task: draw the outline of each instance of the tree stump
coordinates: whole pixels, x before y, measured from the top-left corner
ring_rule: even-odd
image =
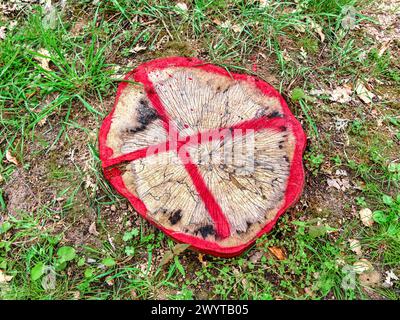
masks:
[[[105,119],[100,131],[100,156],[105,176],[118,192],[128,199],[138,213],[177,241],[186,243],[201,251],[220,256],[233,256],[241,253],[263,234],[271,230],[280,215],[300,197],[304,181],[302,159],[306,138],[300,124],[290,111],[281,95],[268,84],[252,76],[230,73],[223,69],[194,58],[173,57],[155,60],[143,64],[126,76],[125,81],[119,85],[115,104],[112,111]]]

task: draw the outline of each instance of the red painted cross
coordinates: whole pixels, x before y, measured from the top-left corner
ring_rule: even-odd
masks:
[[[147,74],[142,73],[139,75],[135,73],[135,81],[138,77],[143,84],[148,97],[162,121],[165,130],[173,138],[161,143],[127,153],[117,157],[107,159],[103,161],[102,165],[106,172],[110,170],[115,166],[121,163],[141,159],[162,152],[171,151],[175,151],[181,160],[209,214],[214,223],[217,235],[221,238],[225,238],[230,236],[230,226],[228,221],[219,204],[203,178],[197,165],[192,160],[186,148],[188,146],[211,141],[215,139],[225,139],[225,132],[240,134],[249,130],[256,132],[267,128],[279,131],[286,130],[286,120],[282,118],[274,118],[270,119],[263,117],[255,119],[244,121],[227,128],[212,129],[204,132],[200,132],[191,136],[181,137],[155,90],[152,83],[149,79]],[[200,138],[205,136],[211,137],[206,141]]]

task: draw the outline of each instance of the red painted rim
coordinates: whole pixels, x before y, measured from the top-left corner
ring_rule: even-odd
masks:
[[[287,184],[284,203],[277,213],[274,219],[267,224],[248,242],[239,246],[223,247],[216,243],[178,232],[163,227],[147,217],[147,210],[144,203],[127,189],[122,179],[120,170],[116,168],[108,169],[109,165],[113,164],[112,158],[113,152],[106,144],[107,136],[110,129],[112,117],[118,103],[121,94],[129,82],[121,82],[118,87],[116,99],[112,111],[104,120],[99,133],[99,151],[104,170],[105,177],[116,190],[123,196],[127,198],[138,213],[147,220],[168,235],[179,242],[190,244],[192,248],[210,254],[223,257],[235,256],[241,253],[254,243],[262,235],[270,231],[276,223],[279,217],[292,205],[299,199],[304,186],[304,171],[302,161],[302,157],[306,144],[306,136],[299,122],[290,111],[283,97],[270,85],[254,76],[244,74],[230,73],[224,69],[204,62],[196,58],[174,57],[153,60],[145,63],[126,75],[125,80],[133,79],[143,84],[145,92],[162,119],[167,120],[169,119],[148,77],[148,73],[155,70],[173,67],[190,67],[221,75],[238,80],[249,82],[254,85],[266,96],[278,98],[282,107],[286,125],[291,127],[296,143]],[[169,121],[163,121],[165,129],[169,129]],[[142,151],[138,150],[133,157],[140,156]]]

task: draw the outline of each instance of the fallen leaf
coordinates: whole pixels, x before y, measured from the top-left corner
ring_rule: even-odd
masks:
[[[331,187],[335,188],[338,190],[345,191],[351,187],[350,184],[349,180],[346,178],[328,178],[327,181],[328,186]]]
[[[330,92],[330,100],[336,102],[343,103],[347,103],[351,101],[351,97],[352,91],[350,87],[348,86],[342,86],[344,87],[340,87],[336,88]]]
[[[0,271],[0,284],[5,283],[6,283],[12,280],[13,276],[6,275],[1,269]]]
[[[221,25],[221,21],[219,19],[215,18],[214,20],[213,18],[213,22],[217,25],[220,26]]]
[[[348,176],[347,171],[342,169],[337,169],[339,170],[336,170],[335,174],[338,176]]]
[[[174,256],[173,252],[168,250],[168,251],[165,252],[160,262],[159,267],[161,267],[167,264],[172,260]]]
[[[89,233],[97,237],[99,234],[96,228],[96,222],[93,222],[89,227]]]
[[[308,55],[307,54],[307,53],[303,47],[301,47],[300,50],[300,56],[305,60],[306,60]]]
[[[11,163],[16,164],[14,165],[19,166],[19,163],[15,157],[13,156],[12,155],[9,149],[7,149],[6,154],[6,160]]]
[[[342,28],[345,29],[351,30],[355,28],[356,24],[356,13],[357,13],[354,7],[350,6],[345,6],[342,11],[343,16],[344,15],[342,20],[341,23]]]
[[[364,103],[369,104],[373,102],[373,98],[375,97],[375,94],[374,94],[367,89],[361,82],[357,83],[355,90],[358,96]]]
[[[395,273],[394,274],[393,270],[390,270],[385,272],[386,276],[384,283],[385,286],[388,287],[392,287],[394,283],[393,284],[392,280],[398,281],[399,279]]]
[[[263,8],[267,7],[270,3],[270,0],[258,0],[260,4],[260,7]]]
[[[359,240],[353,239],[348,239],[348,240],[350,247],[351,250],[356,253],[357,256],[362,256],[362,252],[361,247]]]
[[[224,22],[220,23],[220,26],[223,28],[229,28],[231,27],[231,23],[230,20],[225,20]]]
[[[389,47],[391,42],[391,40],[387,40],[389,41],[385,41],[382,45],[378,53],[378,55],[380,58]]]
[[[350,120],[348,119],[336,118],[335,123],[335,129],[338,131],[344,131],[346,129],[348,124]]]
[[[341,187],[340,186],[338,179],[332,179],[328,178],[327,180],[326,178],[326,181],[329,187],[332,187],[336,189],[340,190]]]
[[[364,208],[360,210],[359,213],[361,221],[365,226],[370,227],[372,226],[374,222],[373,217],[372,211],[368,208]]]
[[[240,26],[235,24],[236,25],[232,25],[232,30],[236,33],[240,33],[243,29],[244,28]]]
[[[302,24],[295,24],[294,27],[295,30],[301,33],[304,33],[306,30],[306,26]]]
[[[316,22],[310,18],[308,18],[308,20],[311,26],[311,30],[312,29],[319,35],[321,42],[324,42],[325,38],[325,34],[322,31],[322,27]]]
[[[204,258],[204,255],[201,253],[199,253],[197,259],[198,257],[199,262],[204,263],[205,262],[203,258]]]
[[[79,291],[76,291],[72,292],[73,297],[75,300],[79,300],[80,296],[80,292]]]
[[[118,65],[116,65],[111,68],[113,73],[110,77],[111,79],[118,80],[122,80],[124,77],[125,76],[124,71],[121,71],[122,67]],[[132,53],[134,53],[132,48],[132,50],[129,51]]]
[[[172,249],[172,251],[174,255],[178,255],[185,251],[186,249],[190,247],[190,245],[188,244],[176,244]]]
[[[40,48],[38,52],[39,55],[34,57],[35,60],[39,62],[40,66],[45,70],[48,71],[52,71],[49,65],[50,63],[50,55],[49,51],[43,48]]]
[[[381,276],[379,272],[375,270],[370,271],[366,272],[365,272],[359,275],[359,279],[360,283],[364,286],[368,286],[372,287],[377,286],[380,282],[381,280]]]
[[[136,291],[132,289],[130,292],[131,296],[131,297],[133,300],[137,300],[137,298],[138,296]]]
[[[187,5],[185,4],[187,3],[180,2],[176,4],[175,7],[183,11],[187,11],[188,9]]]
[[[357,261],[353,264],[354,270],[357,274],[361,274],[365,272],[370,272],[374,270],[374,269],[371,263],[366,259],[359,259],[361,260]]]
[[[284,250],[282,248],[275,246],[271,246],[273,247],[268,247],[268,250],[279,260],[284,260],[286,259],[286,255]]]
[[[38,122],[39,127],[42,127],[46,124],[47,120],[47,116],[45,116],[40,120]]]
[[[287,53],[287,49],[285,49],[281,52],[283,59],[287,62],[292,61],[292,59],[288,52]]]
[[[243,30],[243,26],[242,26],[235,24],[233,26],[230,20],[226,20],[223,22],[222,22],[218,19],[214,19],[213,22],[217,25],[225,29],[230,29],[236,33],[238,33],[242,31]]]
[[[129,50],[129,52],[135,54],[141,51],[143,51],[147,49],[147,47],[146,46],[142,46],[139,44],[137,44],[134,48]]]
[[[263,252],[259,251],[256,251],[253,255],[249,256],[251,257],[249,258],[250,262],[254,263],[258,263],[262,257],[263,256]]]
[[[113,286],[114,284],[114,279],[111,277],[107,277],[105,280],[106,284],[110,286]]]
[[[309,94],[312,95],[319,96],[327,94],[327,90],[321,89],[313,89],[309,91]]]
[[[44,7],[44,16],[42,20],[42,23],[45,28],[54,30],[56,28],[57,24],[57,9],[52,4],[51,0],[46,0],[46,3]]]
[[[4,40],[6,36],[6,28],[5,26],[1,26],[0,29],[0,40]]]
[[[74,36],[78,36],[83,30],[83,29],[86,25],[88,23],[86,19],[82,18],[80,18],[72,27],[70,31],[70,34]]]

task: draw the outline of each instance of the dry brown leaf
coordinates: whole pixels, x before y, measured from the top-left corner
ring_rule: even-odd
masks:
[[[250,262],[254,263],[258,263],[261,259],[263,255],[263,252],[259,251],[257,251],[252,255],[251,255],[249,259],[250,261]]]
[[[385,272],[386,276],[384,283],[384,286],[388,287],[392,287],[394,284],[395,283],[391,280],[398,281],[399,279],[399,277],[392,271],[394,270],[390,270]]]
[[[306,60],[308,55],[304,48],[302,46],[300,49],[300,56],[305,60]]]
[[[172,251],[174,255],[178,255],[185,251],[186,249],[190,247],[190,245],[188,244],[177,244],[173,247]]]
[[[48,29],[54,30],[56,28],[57,24],[57,10],[55,6],[53,5],[51,0],[47,0],[44,7],[44,16],[42,20],[42,23],[45,28]]]
[[[6,36],[6,28],[5,26],[1,26],[0,29],[0,40],[4,40]]]
[[[279,260],[284,260],[286,259],[286,255],[284,250],[282,248],[275,246],[271,246],[273,247],[268,247],[268,250]]]
[[[307,30],[306,29],[305,25],[301,24],[296,24],[295,26],[294,24],[294,29],[297,31],[301,33],[303,33]]]
[[[39,127],[42,127],[46,124],[47,120],[47,116],[43,117],[40,121],[39,119],[38,124]]]
[[[232,25],[232,30],[236,33],[240,33],[243,29],[244,28],[236,24],[234,25]]]
[[[352,90],[350,86],[342,86],[344,87],[340,87],[336,88],[330,92],[330,100],[336,102],[343,103],[347,103],[351,101],[351,98]]]
[[[348,239],[349,244],[350,246],[350,250],[351,250],[357,254],[355,255],[361,256],[362,254],[361,246],[359,240],[355,239]]]
[[[19,163],[17,159],[13,156],[12,155],[9,149],[7,149],[6,154],[6,160],[11,163],[16,164],[14,165],[19,166]]]
[[[369,104],[373,102],[373,98],[375,97],[375,94],[374,94],[370,91],[360,82],[358,83],[357,84],[355,90],[358,96],[364,103]]]
[[[374,224],[372,211],[368,208],[362,208],[359,213],[361,221],[365,226],[370,227]]]
[[[381,276],[379,272],[375,270],[370,271],[366,272],[365,272],[359,275],[359,280],[361,284],[360,285],[373,287],[378,285],[381,281]]]
[[[174,255],[172,251],[166,251],[163,256],[160,262],[159,267],[161,267],[167,264],[173,259]]]
[[[354,272],[358,273],[356,274],[361,274],[365,272],[370,272],[374,270],[374,269],[371,263],[366,259],[359,259],[361,260],[357,261],[353,264]]]
[[[221,25],[221,21],[219,19],[215,18],[214,20],[213,18],[213,22],[217,25],[220,26]]]
[[[357,12],[354,7],[350,6],[345,6],[342,10],[342,14],[344,15],[342,20],[341,23],[342,28],[346,30],[353,30],[356,26],[356,16]]]
[[[82,18],[81,18],[73,25],[70,31],[70,34],[74,36],[78,36],[83,30],[83,29],[86,25],[88,23],[86,19]]]
[[[12,280],[13,276],[6,275],[1,269],[0,271],[0,284],[5,283],[6,283]]]
[[[258,0],[259,4],[260,2],[260,7],[263,8],[267,7],[270,3],[270,0]]]
[[[105,280],[105,282],[108,284],[106,285],[113,286],[114,284],[114,279],[111,277],[107,277]]]
[[[134,48],[130,49],[129,52],[135,54],[142,51],[146,50],[147,48],[146,46],[142,46],[139,44],[137,44]]]
[[[328,186],[331,187],[335,188],[339,190],[345,191],[351,187],[350,184],[349,179],[345,178],[339,179],[341,178],[328,178],[327,181]]]
[[[384,53],[390,46],[390,44],[392,40],[391,39],[389,40],[384,42],[381,47],[378,53],[378,56],[381,57]]]
[[[187,5],[185,4],[187,3],[180,2],[176,4],[175,7],[183,11],[187,11],[188,9]]]
[[[93,222],[89,227],[89,233],[95,236],[98,236],[99,234],[96,227],[96,222]]]
[[[130,292],[131,296],[131,297],[133,300],[137,300],[137,298],[138,296],[136,291],[132,289]]]
[[[288,52],[287,53],[287,49],[285,49],[281,52],[283,59],[287,62],[292,61],[292,59]]]
[[[321,42],[324,42],[325,38],[325,34],[322,32],[322,28],[321,25],[316,22],[310,18],[306,19],[308,20],[310,24],[312,29],[319,35]]]
[[[50,55],[49,51],[43,48],[42,48],[37,52],[41,55],[39,56],[35,56],[34,59],[39,62],[40,66],[45,70],[50,71],[52,71],[49,65],[50,63]]]
[[[348,174],[346,170],[341,169],[337,169],[335,173],[335,175],[340,176],[348,176]]]
[[[197,259],[198,257],[198,260],[202,263],[204,263],[204,258],[203,260],[204,255],[201,253],[199,253]]]

